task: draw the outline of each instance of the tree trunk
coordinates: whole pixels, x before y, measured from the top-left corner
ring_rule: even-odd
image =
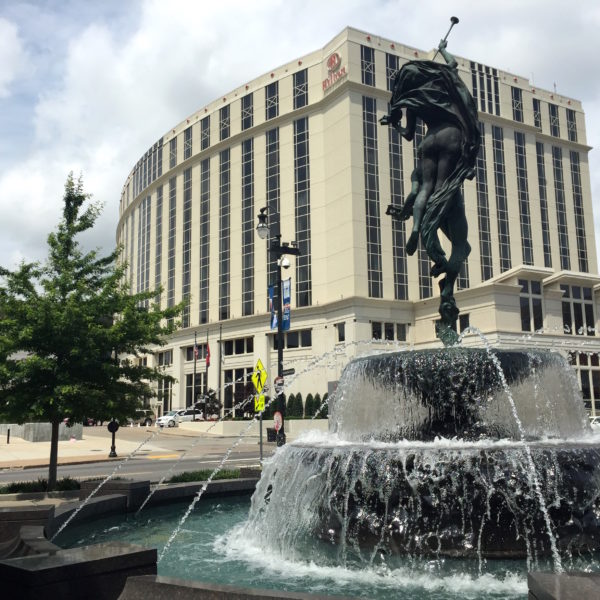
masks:
[[[57,482],[57,471],[58,449],[59,428],[60,422],[58,421],[52,421],[50,454],[48,482],[48,491],[52,491],[55,490]]]

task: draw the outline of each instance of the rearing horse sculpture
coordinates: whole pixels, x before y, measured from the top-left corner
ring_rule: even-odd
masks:
[[[411,176],[412,188],[403,207],[388,206],[387,213],[394,218],[405,220],[412,214],[413,228],[405,248],[410,256],[417,250],[419,235],[433,264],[431,276],[446,275],[440,282],[441,300],[439,310],[442,320],[437,334],[446,344],[456,340],[453,329],[459,313],[454,297],[454,284],[471,249],[467,241],[468,227],[461,188],[462,181],[474,178],[474,169],[480,143],[480,134],[476,105],[469,91],[458,75],[456,59],[446,51],[446,39],[440,41],[439,50],[447,64],[430,61],[411,61],[405,64],[396,75],[392,92],[391,113],[381,119],[381,124],[393,125],[406,140],[413,140],[417,117],[427,125],[427,132],[419,146],[417,166]],[[440,228],[453,245],[448,260],[437,236]],[[406,111],[406,127],[401,126],[402,110]]]

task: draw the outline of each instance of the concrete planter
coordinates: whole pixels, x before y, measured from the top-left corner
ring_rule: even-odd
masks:
[[[127,499],[127,510],[132,511],[137,510],[150,492],[150,481],[116,480],[110,480],[100,488],[96,495],[97,496],[124,495]],[[79,493],[79,499],[84,500],[96,489],[100,482],[98,479],[93,481],[82,481]]]

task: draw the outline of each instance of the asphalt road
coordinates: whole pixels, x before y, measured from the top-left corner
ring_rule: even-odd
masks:
[[[107,476],[113,472],[118,465],[122,465],[115,475],[140,480],[148,479],[152,482],[157,482],[172,468],[171,474],[200,469],[212,469],[218,466],[226,453],[236,442],[238,438],[228,437],[204,437],[200,438],[169,433],[168,435],[157,434],[149,443],[164,450],[148,450],[142,447],[138,453],[128,460],[101,462],[58,466],[58,478],[69,476],[76,479],[82,479]],[[223,468],[234,468],[259,464],[260,448],[256,438],[249,438],[242,441],[233,449]],[[48,477],[48,467],[36,467],[20,470],[0,471],[0,485],[15,481],[29,481]],[[151,433],[144,428],[125,428],[118,429],[116,439],[116,451],[120,458],[126,459],[127,455],[119,453],[119,439],[143,442]],[[105,427],[84,427],[84,436],[98,438],[98,448],[106,448],[106,456],[110,448],[110,435]],[[263,457],[268,457],[275,451],[273,445],[264,444],[263,449]]]

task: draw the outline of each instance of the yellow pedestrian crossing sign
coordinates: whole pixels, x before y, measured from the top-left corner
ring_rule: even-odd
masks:
[[[255,412],[260,412],[265,410],[265,396],[261,394],[262,395],[256,396],[255,397],[254,404],[254,408]]]
[[[251,377],[254,386],[257,393],[260,394],[264,388],[267,378],[267,372],[264,367],[262,362],[259,358],[256,364],[255,369]]]

